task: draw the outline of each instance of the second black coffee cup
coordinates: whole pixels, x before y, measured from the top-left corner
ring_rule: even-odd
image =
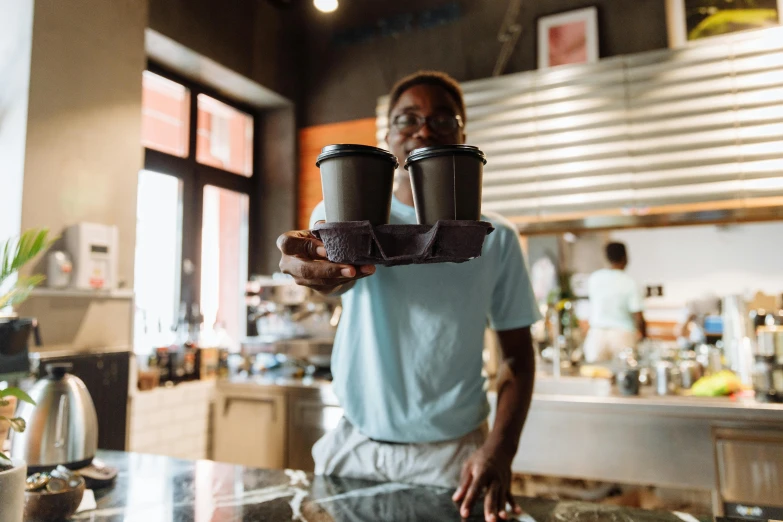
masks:
[[[411,152],[406,161],[405,168],[410,175],[417,219],[420,224],[434,224],[440,220],[480,220],[483,171],[486,160],[484,153],[476,147],[467,145],[421,147]]]
[[[349,144],[339,144],[324,147],[315,164],[320,168],[324,203],[327,222],[360,221],[369,221],[374,226],[388,223],[389,219],[394,176],[398,163],[394,155],[382,149],[370,146]]]

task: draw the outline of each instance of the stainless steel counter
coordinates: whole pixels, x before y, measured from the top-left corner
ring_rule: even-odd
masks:
[[[775,404],[761,403],[749,398],[742,399],[677,396],[658,396],[647,392],[637,397],[626,397],[615,393],[606,397],[581,396],[550,394],[535,394],[534,401],[552,408],[563,407],[567,408],[578,407],[581,411],[610,412],[618,414],[657,415],[740,422],[755,422],[779,424],[783,423],[783,404]]]
[[[583,412],[665,416],[670,417],[684,417],[694,419],[709,419],[718,421],[771,423],[774,427],[783,423],[783,404],[773,404],[761,403],[749,398],[742,399],[677,396],[663,397],[655,395],[649,389],[643,391],[639,397],[624,397],[613,391],[610,396],[596,396],[549,393],[535,393],[533,401],[536,408],[571,410],[575,408]],[[218,382],[218,387],[225,389],[243,389],[259,387],[299,390],[314,389],[331,404],[337,404],[337,400],[333,393],[330,381],[311,377],[295,378],[261,376],[236,376]],[[494,412],[495,393],[491,390],[488,394]]]
[[[783,433],[783,405],[762,404],[751,400],[735,401],[728,398],[665,397],[646,395],[636,397],[535,394],[513,466],[514,472],[531,474],[590,479],[609,482],[692,489],[712,492],[715,513],[720,513],[727,488],[719,480],[719,461],[716,449],[718,440],[728,431],[746,438]],[[494,416],[495,394],[490,393],[490,403]]]
[[[639,397],[572,395],[536,392],[512,469],[519,473],[578,478],[620,483],[692,489],[711,492],[715,501],[715,510],[719,512],[721,493],[716,445],[721,433],[760,434],[783,434],[783,405],[764,404],[751,400],[733,400],[728,398],[660,397],[652,395],[648,391]],[[221,382],[218,387],[224,395],[259,393],[273,393],[286,397],[288,426],[287,455],[300,466],[307,468],[310,444],[339,420],[341,410],[328,381],[250,377]],[[496,396],[494,392],[488,392],[491,409],[490,422],[494,419]]]

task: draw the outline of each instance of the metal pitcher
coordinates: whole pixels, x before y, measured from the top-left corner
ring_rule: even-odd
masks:
[[[48,375],[34,384],[29,393],[36,405],[21,403],[15,415],[24,419],[27,426],[23,433],[12,432],[11,443],[11,457],[27,461],[29,472],[49,470],[59,465],[64,465],[72,469],[82,468],[90,464],[96,453],[98,438],[98,427],[96,411],[90,395],[84,383],[77,377],[67,373],[73,366],[69,363],[46,365]]]

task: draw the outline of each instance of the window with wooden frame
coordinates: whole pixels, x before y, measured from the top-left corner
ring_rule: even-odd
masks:
[[[245,284],[248,280],[249,246],[253,232],[251,213],[256,211],[251,198],[258,178],[255,174],[258,119],[253,108],[150,63],[143,76],[142,144],[145,148],[145,168],[139,175],[135,274],[136,312],[136,352],[146,352],[154,348],[156,334],[166,332],[176,325],[182,311],[202,316],[205,328],[223,326],[228,333],[236,350],[246,333]]]

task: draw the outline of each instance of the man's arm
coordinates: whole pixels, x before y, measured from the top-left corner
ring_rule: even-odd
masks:
[[[291,275],[297,284],[311,288],[325,295],[340,295],[351,289],[357,280],[373,274],[376,268],[372,265],[365,265],[358,267],[334,263],[328,261],[323,243],[314,236],[307,230],[285,232],[277,239],[277,245],[282,254],[279,266],[281,272]]]
[[[642,339],[647,338],[647,325],[642,312],[636,312],[632,314],[636,327],[640,334]]]
[[[516,453],[523,426],[528,414],[532,398],[535,372],[535,360],[530,327],[498,332],[499,342],[503,358],[498,372],[496,417],[492,431],[487,442],[513,457]]]
[[[510,503],[515,512],[520,512],[510,492],[511,480],[511,463],[517,451],[522,429],[528,414],[532,398],[535,369],[535,362],[530,327],[498,332],[502,357],[498,374],[496,416],[493,428],[486,442],[466,463],[463,469],[460,485],[453,497],[456,502],[462,501],[461,516],[468,517],[473,504],[482,493],[483,488],[487,488],[484,501],[485,520],[495,520],[497,515],[504,519],[508,517],[506,503]]]
[[[367,265],[357,267],[329,262],[323,243],[309,230],[288,231],[277,238],[276,244],[281,253],[281,259],[279,264],[280,272],[291,275],[297,284],[308,287],[322,294],[332,296],[341,296],[355,286],[356,280],[372,275],[375,271],[375,266]],[[311,228],[325,221],[325,210],[322,202],[313,210],[310,220]]]
[[[628,308],[637,330],[642,338],[640,339],[645,339],[647,336],[646,322],[643,315],[644,303],[644,298],[642,294],[641,289],[632,282],[633,287],[628,302]]]

